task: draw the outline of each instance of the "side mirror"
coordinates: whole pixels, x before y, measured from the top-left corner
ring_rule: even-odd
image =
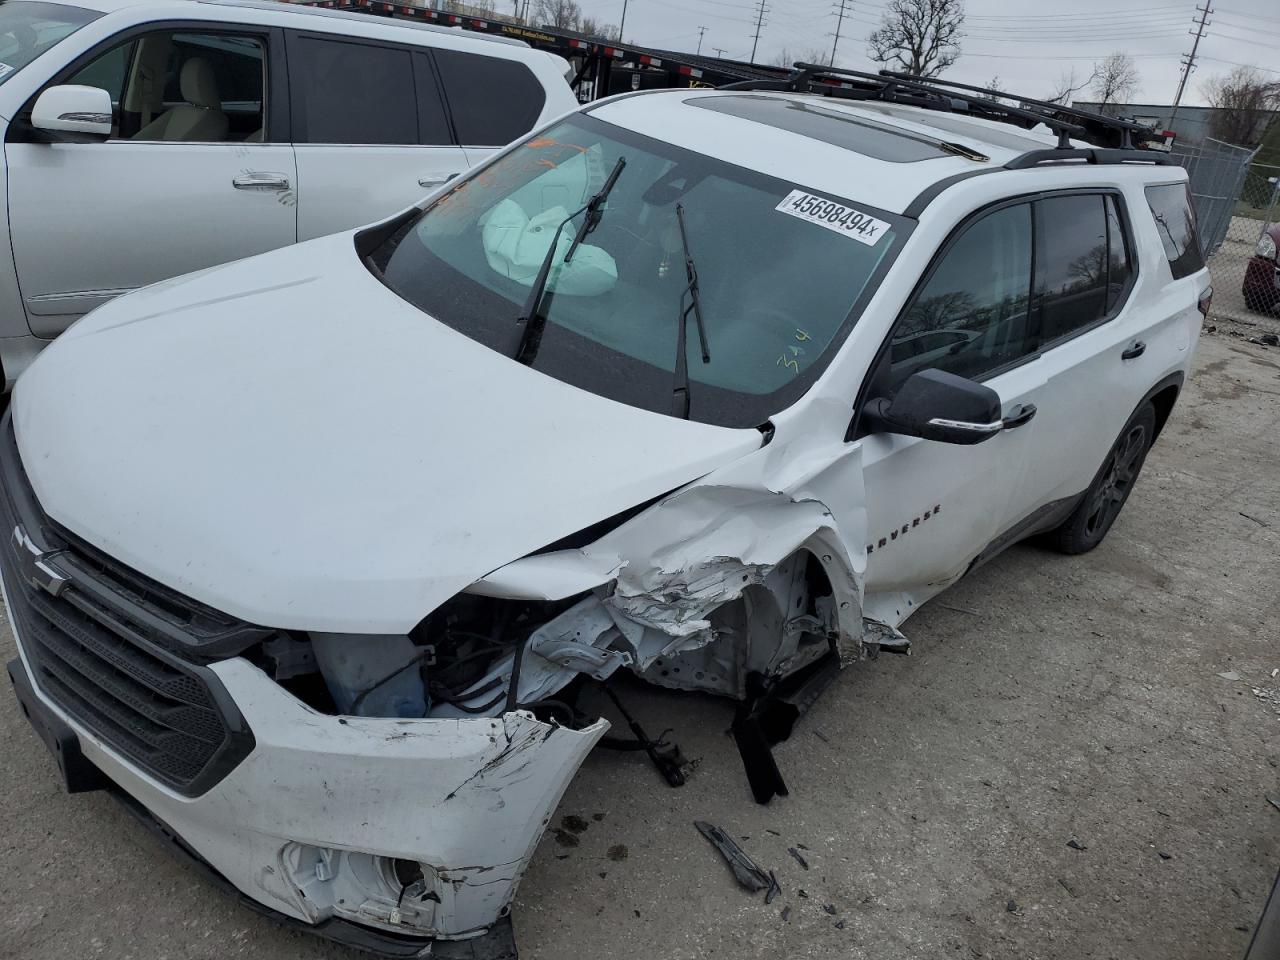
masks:
[[[68,142],[98,142],[110,137],[112,130],[112,103],[108,92],[98,87],[76,85],[63,85],[48,88],[41,93],[32,108],[31,126],[49,135],[50,140]]]
[[[938,369],[928,369],[914,374],[904,381],[892,399],[880,398],[869,400],[863,410],[874,432],[889,432],[952,444],[975,444],[991,438],[1005,428],[999,395],[992,388]]]

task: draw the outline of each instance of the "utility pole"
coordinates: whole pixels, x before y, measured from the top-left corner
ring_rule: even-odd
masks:
[[[840,0],[839,9],[837,15],[837,24],[834,37],[831,55],[829,61],[829,66],[834,66],[835,57],[840,35],[842,24],[845,14],[847,3],[851,4],[852,0]]]
[[[727,51],[725,48],[717,48],[713,47],[712,50],[716,53],[718,58],[723,59],[724,55]]]
[[[696,55],[700,55],[701,48],[703,40],[703,36],[707,30],[709,28],[701,25],[697,27],[699,34],[699,39],[697,47]]]
[[[752,49],[750,58],[750,62],[754,63],[759,39],[762,28],[764,24],[764,17],[769,8],[766,5],[766,0],[757,0],[757,20]]]
[[[623,41],[628,0],[623,0],[623,6],[620,25],[619,24],[618,42],[620,45]]]
[[[1183,58],[1182,63],[1184,67],[1172,107],[1168,126],[1171,131],[1174,127],[1174,123],[1187,81],[1194,68],[1199,44],[1206,28],[1209,24],[1207,18],[1214,12],[1211,8],[1210,0],[1206,0],[1203,7],[1196,6],[1196,10],[1201,14],[1196,30],[1191,34],[1195,37],[1190,54]]]

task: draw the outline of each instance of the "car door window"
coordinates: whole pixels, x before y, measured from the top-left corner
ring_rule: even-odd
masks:
[[[266,79],[265,42],[259,37],[225,33],[200,33],[181,31],[159,31],[139,36],[111,48],[67,79],[66,83],[93,86],[106,90],[113,100],[113,138],[146,141],[221,142],[235,141],[262,142],[266,137],[264,118]]]
[[[1027,320],[1031,279],[1032,217],[1029,204],[1018,204],[997,209],[966,227],[944,253],[897,323],[890,345],[890,364],[893,386],[921,369],[934,368],[977,380],[1035,351],[1035,343]]]
[[[420,142],[417,98],[412,53],[407,49],[303,35],[289,46],[295,142],[317,144],[354,144],[415,145]]]
[[[1041,293],[1041,344],[1050,345],[1099,322],[1107,314],[1108,270],[1108,232],[1105,198],[1100,194],[1058,196],[1039,201],[1037,213],[1040,237],[1036,261],[1039,278],[1037,288]]]
[[[545,95],[542,85],[527,67],[520,62],[436,48],[434,54],[459,142],[464,146],[495,146],[504,145],[528,133],[538,120],[545,102]]]

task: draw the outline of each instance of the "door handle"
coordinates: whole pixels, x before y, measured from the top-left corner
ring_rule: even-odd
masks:
[[[1145,342],[1141,341],[1135,341],[1131,346],[1122,352],[1122,360],[1128,360],[1135,359],[1143,354],[1146,348]]]
[[[444,174],[422,177],[418,179],[419,186],[424,188],[435,187],[445,184],[457,176],[457,173]]]
[[[266,190],[281,191],[289,189],[290,185],[289,179],[284,174],[269,172],[248,172],[232,179],[232,184],[235,189],[244,190]]]
[[[1019,427],[1031,421],[1035,416],[1037,412],[1037,408],[1034,404],[1028,403],[1020,406],[1013,411],[1010,416],[1004,418],[1002,422],[1003,428],[1007,430]]]

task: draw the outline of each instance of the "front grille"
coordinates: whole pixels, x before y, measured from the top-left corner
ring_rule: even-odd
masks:
[[[32,681],[50,700],[151,776],[187,797],[203,793],[233,769],[254,747],[254,737],[207,662],[235,654],[271,635],[269,631],[235,620],[179,594],[122,565],[55,525],[40,509],[19,460],[9,413],[0,426],[1,531],[0,566],[15,632],[32,670]]]

